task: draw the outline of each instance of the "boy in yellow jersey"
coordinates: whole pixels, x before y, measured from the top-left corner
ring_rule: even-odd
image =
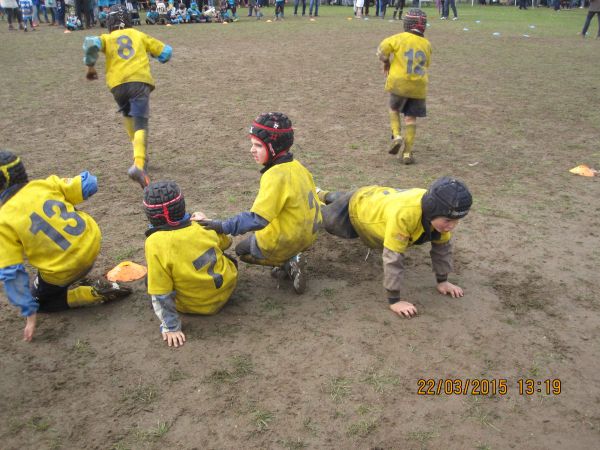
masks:
[[[472,203],[472,198],[468,188],[460,181],[446,176],[435,181],[428,190],[415,188],[406,190],[377,186],[364,187],[351,192],[333,192],[319,191],[319,198],[328,205],[322,208],[324,228],[331,234],[344,238],[360,238],[369,248],[383,248],[383,280],[391,310],[401,316],[412,317],[418,312],[413,304],[401,299],[401,291],[404,268],[404,252],[411,246],[431,242],[431,260],[437,283],[437,290],[442,294],[454,297],[463,297],[463,289],[448,281],[448,275],[452,270],[452,258],[451,233],[457,225],[459,220],[467,215]]]
[[[84,62],[88,68],[86,77],[90,80],[98,79],[97,73],[94,67],[100,50],[106,55],[106,81],[124,117],[124,124],[133,146],[134,163],[128,170],[129,177],[140,184],[143,188],[149,184],[149,178],[146,171],[146,149],[148,130],[149,108],[149,96],[154,87],[154,81],[151,74],[148,53],[164,64],[171,58],[172,48],[158,40],[132,28],[130,14],[121,4],[111,6],[107,19],[109,34],[85,37],[83,48],[85,53]]]
[[[184,344],[185,340],[178,312],[183,313],[210,315],[217,313],[227,302],[236,286],[237,280],[237,262],[223,253],[231,244],[231,238],[223,234],[218,234],[190,221],[190,215],[186,213],[184,196],[175,182],[156,182],[150,184],[144,191],[144,208],[151,225],[146,234],[145,253],[148,266],[148,292],[151,296],[155,312],[161,322],[161,334],[168,345],[178,347]]]
[[[415,161],[412,152],[416,130],[416,118],[426,116],[426,101],[428,78],[428,68],[430,64],[431,52],[431,46],[428,40],[423,37],[427,22],[426,13],[417,8],[412,8],[405,16],[403,21],[405,32],[394,35],[383,40],[378,47],[377,54],[383,65],[383,70],[386,77],[385,90],[390,92],[390,109],[389,113],[392,136],[392,143],[388,153],[396,155],[402,148],[401,158],[404,164],[411,164]],[[402,138],[400,112],[405,116],[405,134]]]
[[[88,285],[70,286],[84,277],[90,270],[100,250],[101,234],[97,224],[87,213],[76,210],[74,205],[81,203],[97,191],[97,179],[86,171],[73,178],[62,179],[54,175],[42,180],[29,181],[24,167],[19,157],[8,151],[0,150],[0,262],[0,277],[9,301],[20,308],[26,320],[24,340],[31,341],[35,332],[37,312],[53,312],[98,303],[128,295],[129,289],[100,280]],[[25,258],[38,271],[30,291],[28,274],[24,266]]]
[[[295,160],[290,150],[294,140],[294,133],[290,119],[284,113],[270,112],[259,115],[253,122],[250,128],[251,153],[257,164],[263,165],[259,191],[250,212],[243,212],[226,220],[201,220],[200,223],[209,229],[236,236],[252,231],[254,232],[236,246],[236,253],[244,262],[275,267],[272,274],[279,278],[287,275],[292,281],[295,292],[300,294],[305,291],[307,282],[305,266],[306,262],[302,252],[308,249],[315,240],[322,218],[312,175],[301,163]]]

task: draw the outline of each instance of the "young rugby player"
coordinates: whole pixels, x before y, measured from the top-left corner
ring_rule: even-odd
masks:
[[[412,153],[416,130],[416,117],[426,117],[426,99],[428,80],[428,68],[430,64],[431,52],[431,46],[428,40],[423,37],[426,28],[427,20],[426,13],[419,9],[413,8],[405,15],[403,23],[405,32],[394,35],[383,40],[378,47],[377,55],[383,64],[383,70],[386,77],[385,90],[390,92],[389,113],[392,136],[392,143],[388,153],[397,154],[402,147],[401,157],[404,164],[411,164],[415,161]],[[405,134],[403,139],[401,133],[401,125],[400,112],[405,116]]]
[[[309,248],[315,240],[322,218],[312,175],[290,152],[294,139],[294,133],[290,119],[284,114],[277,112],[259,114],[250,127],[251,153],[256,163],[263,165],[259,191],[250,212],[244,212],[225,220],[201,220],[200,223],[209,229],[225,234],[240,235],[251,231],[255,232],[239,243],[235,248],[236,252],[244,262],[275,267],[273,275],[279,277],[288,276],[292,279],[295,292],[301,294],[306,288],[305,258],[302,252]]]
[[[155,312],[161,322],[161,334],[168,345],[178,347],[184,344],[185,339],[178,312],[185,313],[209,315],[217,313],[226,303],[237,285],[237,263],[222,252],[231,246],[231,238],[223,234],[218,234],[190,221],[190,215],[186,213],[184,197],[178,185],[173,182],[153,182],[144,191],[144,208],[151,226],[146,233],[145,251],[148,268],[148,292],[151,296]]]
[[[89,80],[98,79],[97,73],[94,67],[100,50],[104,53],[106,58],[106,81],[124,117],[126,130],[133,145],[134,163],[128,170],[129,177],[140,184],[143,188],[149,184],[149,178],[146,171],[146,149],[149,113],[149,96],[154,87],[154,81],[151,74],[148,53],[165,64],[172,56],[172,47],[133,28],[130,15],[125,7],[119,4],[111,6],[106,22],[109,34],[86,37],[84,43],[84,62],[88,68],[86,76]]]
[[[391,310],[401,316],[411,317],[417,314],[416,306],[401,298],[401,291],[404,268],[404,252],[411,246],[431,242],[431,260],[437,283],[437,290],[442,294],[454,297],[463,297],[463,289],[448,281],[448,275],[452,270],[452,247],[450,241],[451,233],[458,224],[458,221],[466,216],[472,204],[472,197],[467,187],[460,181],[452,178],[444,177],[434,182],[429,189],[397,189],[388,187],[374,186],[363,187],[351,192],[333,192],[319,191],[319,197],[326,205],[322,209],[324,227],[329,233],[342,238],[360,238],[369,248],[383,248],[383,280]]]
[[[35,332],[37,312],[52,312],[99,303],[128,295],[131,290],[100,279],[88,285],[81,285],[71,288],[72,284],[82,279],[90,270],[100,250],[101,236],[100,230],[94,219],[84,212],[76,210],[75,206],[97,192],[97,179],[86,171],[73,178],[64,179],[54,175],[42,180],[29,181],[24,166],[19,157],[8,151],[0,150],[0,260],[0,279],[3,283],[8,300],[14,305],[20,307],[22,315],[26,318],[24,340],[31,341]],[[24,265],[25,258],[38,271],[30,291],[29,278]]]

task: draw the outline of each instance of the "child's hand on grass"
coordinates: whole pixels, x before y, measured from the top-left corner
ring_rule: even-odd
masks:
[[[176,331],[172,332],[162,332],[163,340],[167,342],[169,347],[173,346],[174,347],[179,347],[184,345],[186,339],[184,333],[181,331]]]
[[[462,288],[447,281],[443,281],[445,282],[438,283],[436,287],[439,293],[443,295],[449,295],[453,298],[464,297],[464,292]]]
[[[397,314],[402,317],[410,318],[417,315],[417,309],[413,304],[406,301],[399,301],[390,305],[390,309]]]

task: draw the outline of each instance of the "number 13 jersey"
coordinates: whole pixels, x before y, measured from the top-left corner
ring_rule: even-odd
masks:
[[[0,209],[0,268],[23,263],[25,255],[30,264],[39,270],[41,276],[48,283],[60,286],[66,285],[76,280],[86,269],[91,267],[99,252],[101,243],[101,232],[93,218],[84,212],[75,210],[74,205],[83,202],[82,183],[81,175],[66,180],[54,175],[44,180],[35,180],[28,183],[4,204]]]
[[[377,53],[387,56],[391,61],[389,73],[385,85],[385,90],[399,96],[417,99],[425,99],[427,94],[428,76],[428,68],[430,64],[431,52],[431,45],[426,38],[407,32],[403,32],[384,39],[380,44]]]

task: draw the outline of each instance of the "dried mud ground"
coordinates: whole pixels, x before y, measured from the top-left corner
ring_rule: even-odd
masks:
[[[467,181],[475,197],[474,208],[456,231],[456,272],[451,279],[466,289],[464,299],[443,298],[436,293],[427,248],[413,248],[408,254],[406,297],[418,305],[420,316],[408,321],[392,315],[383,296],[380,252],[367,253],[361,242],[344,241],[322,234],[308,254],[310,283],[307,293],[297,297],[286,283],[278,289],[267,269],[243,265],[233,302],[214,317],[184,316],[187,344],[178,350],[165,346],[142,282],[134,283],[135,293],[121,302],[40,317],[34,343],[21,342],[23,320],[0,294],[0,446],[4,449],[276,448],[383,449],[591,449],[600,443],[600,306],[597,284],[600,255],[599,181],[571,175],[567,169],[583,163],[600,168],[597,60],[600,42],[577,37],[586,10],[552,12],[542,8],[519,15],[515,8],[469,8],[461,4],[459,22],[440,22],[432,7],[427,35],[434,47],[427,118],[418,122],[415,166],[402,166],[385,152],[388,138],[386,101],[375,51],[378,41],[402,27],[386,20],[348,21],[349,8],[324,8],[315,23],[289,16],[284,23],[266,23],[248,19],[226,26],[140,27],[175,48],[171,63],[151,65],[158,86],[151,96],[150,172],[153,179],[175,179],[184,190],[189,208],[220,218],[250,208],[258,187],[258,169],[250,158],[246,130],[253,116],[268,109],[288,112],[296,129],[295,155],[312,171],[319,186],[337,190],[372,184],[423,188],[438,176],[450,174]],[[9,33],[0,21],[0,145],[20,153],[32,178],[92,171],[99,177],[100,191],[80,207],[97,218],[103,232],[103,248],[93,273],[99,276],[126,258],[143,263],[144,219],[139,188],[125,177],[132,155],[114,103],[102,80],[87,83],[81,61],[84,32],[67,34],[43,26],[35,33]],[[507,379],[506,395],[417,395],[418,379]],[[561,394],[519,394],[518,379],[561,380]]]

